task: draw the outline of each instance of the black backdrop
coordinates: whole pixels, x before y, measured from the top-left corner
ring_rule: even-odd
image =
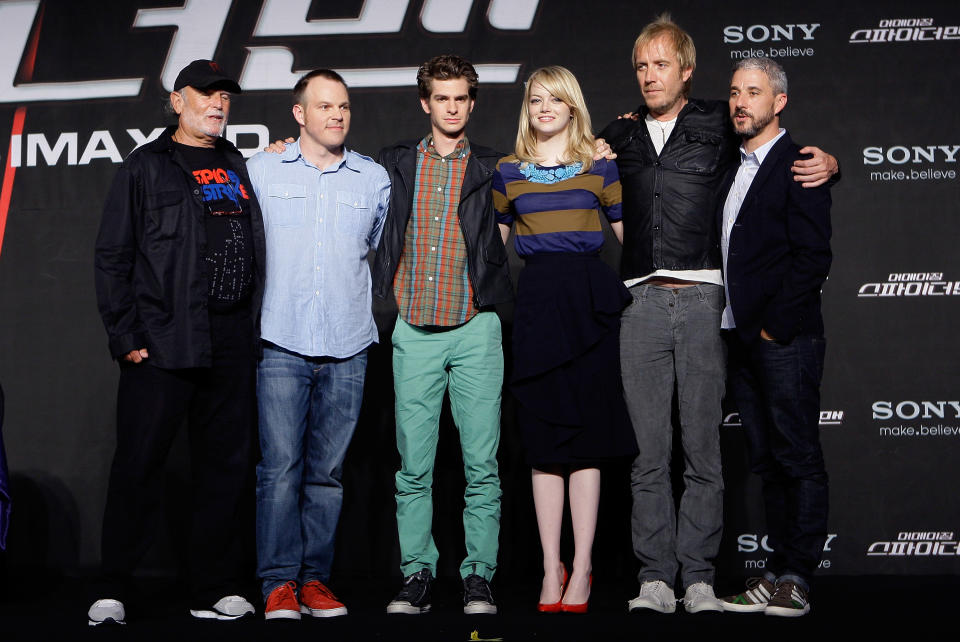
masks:
[[[956,321],[960,291],[958,228],[960,133],[957,99],[960,4],[944,1],[841,3],[813,0],[791,7],[687,1],[636,2],[549,0],[344,0],[333,7],[311,0],[61,1],[0,1],[0,156],[4,168],[0,218],[0,376],[7,398],[6,441],[15,503],[8,553],[11,564],[81,572],[98,561],[100,525],[113,440],[117,374],[94,303],[92,247],[104,195],[122,157],[164,122],[160,107],[179,68],[195,57],[214,57],[248,89],[234,104],[229,136],[251,153],[268,140],[297,133],[289,111],[289,89],[300,72],[323,66],[346,71],[354,107],[350,146],[372,156],[384,143],[422,136],[428,126],[413,89],[416,65],[437,53],[456,52],[482,66],[480,96],[469,129],[470,138],[507,151],[512,148],[523,78],[538,66],[561,63],[580,78],[597,128],[640,102],[629,59],[632,42],[642,26],[664,8],[694,36],[699,52],[693,95],[723,99],[731,63],[743,55],[775,55],[788,71],[791,101],[782,121],[797,141],[817,144],[840,158],[844,179],[834,190],[834,266],[823,294],[828,343],[821,423],[831,485],[830,534],[822,572],[850,575],[954,573],[958,571],[960,402]],[[382,344],[371,351],[363,415],[345,466],[345,499],[335,573],[368,576],[398,574],[392,487],[398,458],[394,447],[389,337],[394,309],[379,305]],[[721,429],[726,482],[726,524],[719,568],[728,577],[761,569],[767,555],[757,480],[748,473],[735,409],[730,408]],[[515,430],[512,400],[505,395],[500,458],[504,495],[499,576],[537,575],[540,555],[529,485]],[[462,474],[456,434],[445,416],[435,485],[436,531],[443,575],[454,575],[462,553]],[[595,565],[606,574],[633,574],[626,470],[606,470]],[[168,477],[168,526],[146,567],[165,573],[176,567],[188,476],[182,440],[172,454]],[[615,265],[618,251],[609,244],[604,257]],[[511,308],[500,309],[508,337]]]

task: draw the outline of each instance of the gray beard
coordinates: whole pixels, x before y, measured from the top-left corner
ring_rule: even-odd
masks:
[[[774,118],[774,114],[772,110],[768,114],[764,114],[760,116],[754,116],[749,125],[748,125],[743,129],[738,129],[737,133],[746,139],[751,139],[757,136],[759,132],[763,130]]]

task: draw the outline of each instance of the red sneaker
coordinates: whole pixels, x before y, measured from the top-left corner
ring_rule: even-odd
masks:
[[[347,608],[335,596],[330,589],[318,580],[312,580],[304,584],[301,590],[301,601],[300,612],[315,617],[333,617],[347,614]]]
[[[284,584],[278,586],[272,590],[267,599],[264,614],[265,620],[276,619],[293,619],[297,620],[301,619],[300,610],[300,606],[296,594],[297,583],[293,581],[289,581]]]

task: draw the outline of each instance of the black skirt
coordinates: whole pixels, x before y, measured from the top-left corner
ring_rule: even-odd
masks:
[[[514,318],[513,339],[514,362],[511,390],[518,402],[518,421],[527,461],[532,466],[569,465],[583,467],[597,466],[612,458],[636,456],[637,447],[623,398],[619,354],[620,313],[631,302],[631,296],[614,271],[595,254],[556,253],[530,256],[520,274]]]

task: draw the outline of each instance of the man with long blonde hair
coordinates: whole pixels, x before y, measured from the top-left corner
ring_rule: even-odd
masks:
[[[728,168],[738,161],[738,142],[725,102],[689,98],[697,54],[691,36],[664,14],[644,28],[631,49],[631,60],[644,101],[635,118],[615,120],[599,135],[612,145],[623,180],[624,232],[621,275],[634,298],[622,317],[620,353],[625,395],[640,451],[632,470],[633,513],[632,522],[634,552],[641,563],[639,596],[630,601],[630,609],[672,613],[676,607],[674,588],[678,574],[685,592],[682,602],[689,613],[723,609],[713,590],[715,571],[713,561],[719,551],[722,529],[723,486],[719,437],[725,381],[725,353],[720,331],[724,297],[719,246],[714,222],[720,185]],[[795,179],[809,188],[823,184],[837,171],[836,159],[815,148],[805,148],[814,158],[794,163]],[[676,388],[685,465],[683,493],[677,513],[673,497],[670,467],[673,437],[672,404]]]

